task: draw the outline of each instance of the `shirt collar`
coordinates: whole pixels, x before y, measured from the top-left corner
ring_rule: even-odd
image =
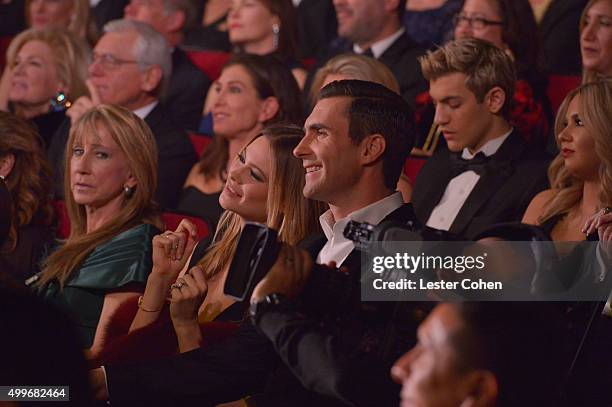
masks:
[[[378,59],[398,38],[405,32],[405,28],[402,27],[392,35],[386,38],[372,44],[370,48],[375,59]],[[366,50],[361,48],[357,44],[353,44],[353,51],[358,54],[363,54]]]
[[[156,101],[137,109],[132,112],[140,118],[144,120],[147,115],[157,106],[158,102],[156,99]]]
[[[375,225],[379,224],[384,218],[404,204],[402,196],[400,192],[396,191],[390,195],[380,200],[353,212],[343,219],[335,220],[330,209],[322,214],[319,219],[324,233],[328,240],[330,241],[335,232],[342,234],[346,225],[351,220],[362,222],[366,222]],[[341,226],[341,230],[337,229]]]
[[[512,128],[508,132],[501,136],[494,139],[490,140],[483,145],[480,149],[472,154],[468,149],[469,148],[464,148],[462,154],[462,158],[468,160],[472,159],[479,152],[483,152],[485,156],[489,157],[495,154],[504,142],[510,135],[514,129]]]

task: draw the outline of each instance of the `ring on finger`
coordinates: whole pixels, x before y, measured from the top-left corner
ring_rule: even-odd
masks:
[[[606,215],[612,213],[612,207],[606,206],[608,207],[603,208],[603,215]]]

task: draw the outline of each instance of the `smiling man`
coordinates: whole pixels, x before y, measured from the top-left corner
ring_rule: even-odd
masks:
[[[490,43],[479,39],[463,39],[452,42],[420,59],[424,77],[430,82],[430,93],[435,105],[434,123],[439,126],[448,146],[448,150],[440,151],[428,160],[419,174],[413,191],[412,200],[417,216],[421,222],[432,228],[451,232],[469,239],[485,228],[499,222],[519,221],[532,198],[548,185],[546,175],[547,159],[530,151],[509,121],[512,97],[516,78],[512,60],[503,52]]]

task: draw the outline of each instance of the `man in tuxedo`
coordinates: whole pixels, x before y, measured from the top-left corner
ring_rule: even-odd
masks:
[[[414,106],[416,96],[426,90],[426,84],[422,76],[417,58],[425,52],[417,46],[407,35],[402,23],[402,19],[405,8],[406,0],[334,0],[338,26],[337,32],[339,38],[333,41],[328,51],[321,59],[322,64],[334,56],[343,53],[351,53],[363,54],[375,58],[384,64],[392,71],[399,83],[401,95],[410,105]]]
[[[131,0],[124,10],[124,18],[149,24],[166,39],[172,51],[172,72],[166,92],[162,99],[171,111],[174,121],[184,130],[197,130],[202,114],[203,104],[211,82],[207,75],[196,67],[180,47],[183,42],[186,33],[196,25],[197,12],[195,3],[191,0],[150,0],[145,2],[141,0]]]
[[[272,270],[253,292],[251,313],[258,329],[248,320],[244,321],[236,334],[218,346],[188,352],[171,359],[129,366],[106,367],[106,380],[103,371],[93,371],[93,382],[100,399],[109,395],[113,405],[133,405],[163,400],[173,405],[212,405],[250,395],[257,405],[309,406],[370,405],[397,405],[399,387],[391,381],[388,372],[393,360],[407,349],[414,340],[416,323],[410,325],[409,318],[397,323],[394,303],[361,304],[359,286],[361,253],[341,234],[349,220],[366,221],[374,225],[384,220],[394,220],[406,223],[415,222],[411,204],[404,204],[400,193],[394,191],[406,156],[412,147],[414,123],[411,110],[402,98],[381,85],[362,81],[339,81],[328,85],[322,90],[320,98],[306,124],[306,135],[293,153],[303,161],[306,173],[304,196],[328,202],[330,209],[319,218],[326,236],[313,236],[302,245],[321,263],[333,262],[350,270],[338,295],[322,290],[318,292],[318,302],[331,304],[322,321],[294,301],[306,281],[289,278],[295,266],[285,260],[287,251],[297,251],[301,259],[310,259],[305,253],[294,248],[285,248]]]
[[[196,158],[193,148],[185,133],[178,128],[170,118],[168,108],[158,100],[167,84],[172,68],[169,49],[163,37],[147,24],[133,21],[115,20],[105,27],[105,33],[100,39],[94,49],[92,62],[89,67],[89,77],[87,84],[90,95],[78,98],[67,112],[69,119],[58,130],[48,151],[50,161],[54,166],[55,195],[59,197],[63,196],[63,178],[64,152],[71,124],[77,121],[85,111],[99,104],[115,104],[129,109],[146,122],[151,129],[157,144],[158,156],[158,188],[155,195],[156,201],[163,207],[175,207],[184,181]]]
[[[418,176],[413,191],[412,200],[417,216],[421,222],[434,229],[449,231],[468,239],[472,238],[485,228],[499,222],[520,221],[531,199],[548,185],[546,176],[547,160],[543,157],[531,152],[509,122],[510,108],[516,76],[511,58],[488,42],[476,39],[464,39],[451,42],[442,48],[422,58],[421,64],[425,78],[430,81],[430,93],[435,105],[434,123],[439,126],[448,146],[448,150],[439,151],[427,161]]]

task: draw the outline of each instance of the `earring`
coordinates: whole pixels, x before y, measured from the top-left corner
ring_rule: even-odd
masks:
[[[276,50],[278,49],[279,44],[279,40],[280,26],[276,23],[272,25],[273,39],[273,49]]]
[[[4,175],[0,175],[0,179],[3,180],[7,179],[6,178],[6,176]]]
[[[134,187],[125,186],[124,189],[124,194],[127,199],[131,198],[133,195],[134,191]]]

